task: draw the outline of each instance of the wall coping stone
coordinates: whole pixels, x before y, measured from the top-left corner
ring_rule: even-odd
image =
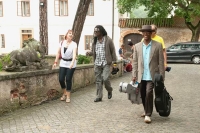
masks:
[[[27,77],[38,76],[46,74],[58,73],[59,71],[59,66],[54,69],[50,70],[46,69],[40,70],[29,71],[21,72],[0,72],[0,81],[8,80],[9,79],[22,78]],[[90,68],[94,66],[93,64],[83,64],[81,65],[77,65],[76,69],[79,70],[79,69],[83,69]]]

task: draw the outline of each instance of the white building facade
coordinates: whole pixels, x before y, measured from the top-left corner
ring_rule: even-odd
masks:
[[[30,38],[35,38],[36,40],[40,40],[39,35],[39,8],[40,4],[39,0],[0,0],[0,54],[6,54],[16,49],[21,49],[23,40]],[[96,25],[102,25],[106,30],[108,34],[113,40],[116,47],[116,54],[120,46],[119,42],[120,36],[120,28],[118,27],[118,23],[119,17],[123,17],[118,12],[116,2],[118,0],[92,0],[89,7],[88,14],[85,21],[81,36],[78,47],[78,53],[85,55],[85,50],[90,49],[91,41],[93,37],[93,30]],[[77,8],[80,0],[47,0],[48,16],[48,55],[56,55],[59,43],[61,40],[61,36],[66,34],[67,30],[72,28]]]

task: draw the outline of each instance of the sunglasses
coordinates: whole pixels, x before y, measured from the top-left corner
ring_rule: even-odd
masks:
[[[95,27],[94,32],[99,32],[100,31],[97,27],[96,29]]]

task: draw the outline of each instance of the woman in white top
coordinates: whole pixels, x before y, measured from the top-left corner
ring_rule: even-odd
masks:
[[[77,43],[73,41],[72,42],[73,35],[73,31],[69,29],[65,36],[65,40],[63,40],[60,44],[60,48],[59,46],[55,61],[53,65],[53,68],[55,68],[59,59],[60,55],[61,55],[59,74],[59,80],[61,87],[63,90],[63,95],[60,99],[61,101],[66,100],[67,103],[71,102],[70,101],[70,95],[72,84],[72,79],[76,66],[76,59],[77,47]],[[66,79],[66,83],[65,81]]]

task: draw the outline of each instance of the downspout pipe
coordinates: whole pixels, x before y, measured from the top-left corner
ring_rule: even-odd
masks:
[[[116,0],[112,0],[112,39],[114,42],[114,1]]]

